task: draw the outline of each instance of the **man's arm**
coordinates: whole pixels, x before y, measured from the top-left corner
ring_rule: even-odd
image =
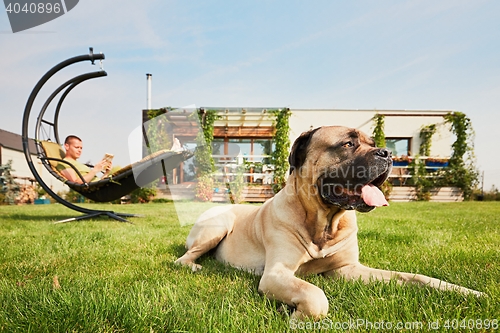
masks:
[[[93,167],[89,172],[84,175],[82,173],[82,176],[86,183],[91,182],[98,173],[103,171],[104,168],[106,164],[106,161],[102,160]],[[82,180],[77,174],[73,168],[67,168],[65,169],[60,171],[63,176],[70,181],[75,183],[82,184],[83,182]]]

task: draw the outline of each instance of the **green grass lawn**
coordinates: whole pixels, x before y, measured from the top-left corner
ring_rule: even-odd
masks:
[[[191,227],[179,225],[173,204],[115,205],[88,205],[94,208],[115,210],[146,215],[132,220],[134,224],[121,223],[105,218],[90,221],[55,224],[51,222],[79,214],[57,204],[29,206],[0,206],[0,331],[11,332],[284,332],[304,329],[366,331],[381,329],[392,331],[401,325],[408,331],[465,331],[469,328],[479,331],[499,331],[500,307],[500,204],[494,202],[434,203],[395,203],[366,214],[358,214],[361,262],[373,267],[425,274],[487,293],[487,298],[466,297],[454,292],[441,292],[425,288],[378,283],[364,285],[357,281],[332,281],[316,275],[306,279],[325,290],[330,303],[329,315],[325,320],[315,323],[290,321],[289,314],[282,310],[279,303],[267,299],[257,293],[259,277],[224,266],[207,256],[201,258],[202,272],[195,273],[173,264],[174,260],[184,253],[184,241]],[[196,215],[209,205],[197,204],[184,211]],[[60,287],[53,287],[56,276]]]

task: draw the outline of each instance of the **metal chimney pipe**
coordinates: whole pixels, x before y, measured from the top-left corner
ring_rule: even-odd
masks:
[[[146,75],[147,77],[147,109],[150,110],[151,108],[151,90],[152,74],[147,73]]]

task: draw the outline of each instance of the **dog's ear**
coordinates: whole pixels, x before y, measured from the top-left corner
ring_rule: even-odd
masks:
[[[294,170],[298,170],[303,164],[306,158],[307,153],[307,149],[309,145],[312,136],[319,128],[318,128],[304,132],[297,138],[293,144],[289,157],[290,171],[290,175]]]

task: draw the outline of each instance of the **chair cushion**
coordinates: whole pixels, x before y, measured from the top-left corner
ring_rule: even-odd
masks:
[[[40,141],[41,145],[45,153],[46,157],[62,159],[64,159],[65,155],[65,153],[61,146],[55,142],[47,141]],[[54,170],[55,169],[59,163],[58,161],[50,160],[49,162]]]

